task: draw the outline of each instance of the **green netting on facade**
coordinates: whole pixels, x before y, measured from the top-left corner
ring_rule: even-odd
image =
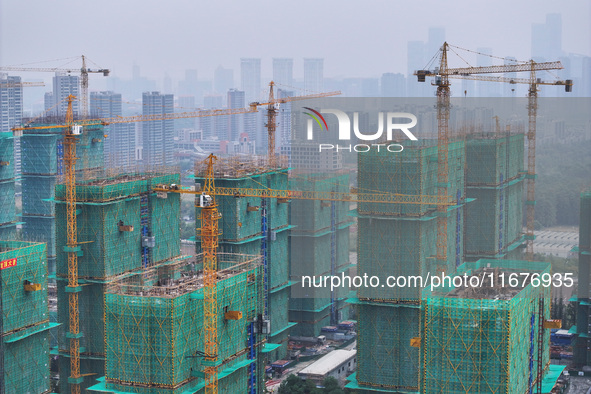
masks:
[[[23,215],[24,226],[23,227],[23,237],[28,240],[36,242],[43,242],[47,244],[47,257],[55,257],[55,219],[52,217],[46,217]]]
[[[314,313],[312,312],[307,312],[299,310],[296,311],[290,310],[290,321],[298,323],[298,324],[291,328],[290,335],[295,336],[299,336],[314,337],[319,335],[323,327],[330,325],[330,305],[329,305],[321,312]]]
[[[581,193],[580,197],[579,238],[578,253],[579,283],[577,292],[578,296],[576,319],[576,329],[579,336],[575,342],[574,351],[574,359],[576,363],[580,365],[591,364],[591,354],[588,350],[591,334],[589,327],[590,308],[588,301],[590,294],[589,284],[591,261],[591,187]],[[587,338],[583,338],[586,334]]]
[[[78,293],[80,332],[84,335],[80,340],[80,346],[85,348],[80,351],[84,355],[89,356],[104,357],[105,353],[104,306],[104,298],[106,285],[94,283],[86,283],[82,280],[82,291]],[[58,339],[60,351],[69,351],[70,341],[66,337],[66,333],[69,329],[69,311],[68,294],[65,290],[67,283],[65,280],[57,280],[58,310],[58,321],[61,325],[58,330]]]
[[[56,178],[55,176],[43,176],[23,175],[22,180],[23,195],[22,198],[22,209],[24,214],[42,216],[52,216],[55,214],[54,205],[51,200],[54,198]]]
[[[388,276],[421,276],[425,279],[428,272],[437,272],[437,263],[434,258],[436,254],[437,224],[436,217],[430,216],[419,219],[407,218],[376,218],[358,217],[358,271],[365,273],[370,277],[375,276],[379,278],[381,284],[386,283]],[[454,272],[456,267],[462,263],[463,240],[463,233],[458,231],[457,213],[460,212],[460,225],[462,221],[462,207],[448,210],[447,237],[447,258],[446,272]],[[401,287],[381,287],[361,286],[358,290],[358,298],[400,301],[419,300],[421,296],[421,288],[412,284]]]
[[[524,171],[524,134],[519,134],[507,135],[489,134],[481,135],[477,134],[466,141],[466,184],[471,185],[495,185],[518,176]]]
[[[284,288],[286,289],[269,294],[269,300],[268,298],[269,308],[269,315],[271,323],[271,336],[274,336],[274,334],[278,333],[287,327],[289,322],[288,315],[288,310],[287,306],[289,301],[289,288]]]
[[[219,227],[222,233],[220,237],[221,241],[236,241],[245,240],[261,233],[261,197],[249,197],[217,196],[218,208],[222,216],[219,222]],[[255,174],[247,177],[235,178],[215,178],[216,187],[244,188],[249,189],[262,189],[285,190],[287,183],[287,176],[284,171]],[[288,204],[281,203],[276,199],[267,199],[267,217],[270,230],[286,226],[288,222]],[[200,208],[196,207],[196,214],[197,227],[200,228]],[[196,178],[196,184],[204,185],[204,179]]]
[[[155,237],[155,247],[151,249],[152,261],[155,263],[173,258],[180,255],[180,199],[181,195],[176,193],[169,193],[167,199],[162,199],[155,196],[150,197],[150,234]]]
[[[481,298],[472,290],[470,294],[476,298],[465,298],[456,291],[452,296],[434,296],[426,299],[424,313],[423,363],[422,392],[463,393],[469,392],[486,393],[526,393],[537,375],[539,317],[539,297],[545,297],[543,316],[549,319],[550,305],[550,289],[530,284],[518,293],[518,289],[503,294],[495,291]],[[458,269],[460,273],[477,274],[477,270],[487,267],[491,273],[496,268],[508,272],[526,272],[549,273],[549,264],[513,261],[481,260],[476,263],[467,263]],[[549,363],[549,340],[550,330],[545,330],[542,360],[545,369]]]
[[[144,286],[143,297],[135,290],[120,291],[124,287],[114,287],[106,296],[107,385],[126,383],[133,385],[123,392],[177,393],[177,389],[195,379],[191,373],[203,370],[202,358],[194,357],[198,351],[203,351],[203,289],[191,278],[199,278],[199,274],[190,267],[181,274],[191,283],[175,282],[174,287],[161,286],[165,281],[162,270],[153,280],[154,286]],[[218,281],[217,288],[218,321],[218,360],[223,363],[220,367],[220,386],[227,384],[230,391],[236,384],[239,390],[226,392],[243,392],[247,386],[246,375],[242,376],[241,372],[229,373],[228,368],[237,367],[244,362],[246,355],[234,356],[246,349],[247,325],[260,312],[261,298],[260,267],[248,265],[234,275]],[[225,310],[243,312],[241,320],[225,320],[224,315]],[[161,391],[142,391],[147,384]],[[221,263],[221,268],[227,267],[229,263]],[[222,384],[227,374],[229,380]],[[172,278],[181,278],[175,274]]]
[[[78,276],[84,278],[105,278],[141,267],[140,199],[137,197],[105,204],[78,204],[79,213],[77,217],[78,240],[83,254],[78,257]],[[68,276],[68,263],[67,252],[63,251],[67,243],[66,204],[58,203],[56,207],[56,219],[59,224],[56,235],[57,253],[57,275]],[[119,231],[118,223],[121,221],[126,225],[133,225],[133,231]]]
[[[15,198],[15,184],[14,180],[6,180],[4,181],[0,181],[0,224],[7,224],[16,221]]]
[[[0,270],[0,279],[2,283],[2,300],[3,306],[2,311],[3,329],[4,333],[24,328],[45,321],[49,321],[49,310],[47,298],[47,267],[45,245],[40,243],[35,243],[20,241],[0,241],[0,262],[6,262],[11,260],[15,265]],[[41,290],[35,291],[26,291],[24,287],[25,281],[41,285]]]
[[[121,178],[104,180],[106,184],[100,185],[77,186],[77,198],[87,200],[77,204],[79,212],[77,216],[78,241],[83,254],[78,257],[79,267],[79,277],[103,279],[142,267],[142,215],[149,219],[148,232],[155,240],[155,246],[150,248],[151,262],[157,263],[180,255],[180,194],[170,193],[164,200],[151,193],[148,197],[149,181],[160,183],[162,176],[151,179],[143,179],[124,182]],[[58,263],[57,274],[63,276],[67,275],[67,254],[63,249],[67,242],[66,205],[60,200],[56,205],[56,219],[59,224],[56,235]],[[63,195],[63,185],[57,185],[56,192],[58,198]],[[178,181],[178,174],[168,175],[166,181]],[[150,200],[142,207],[142,196],[137,193],[142,193]],[[103,197],[106,201],[94,202]],[[131,227],[124,228],[120,228],[120,224]],[[113,184],[112,180],[122,182]],[[104,182],[101,180],[92,183]]]
[[[510,183],[505,183],[500,187],[489,188],[485,187],[467,187],[467,197],[476,199],[467,205],[465,227],[465,242],[466,254],[471,257],[476,256],[501,256],[505,254],[509,246],[520,238],[522,233],[523,203],[523,180]]]
[[[62,139],[61,135],[53,134],[41,134],[24,134],[21,138],[21,170],[23,174],[38,175],[56,175],[58,172],[58,162],[57,158],[58,142]],[[23,188],[23,194],[26,192]]]
[[[91,374],[84,377],[84,381],[80,384],[81,392],[86,393],[88,388],[96,384],[96,379],[99,377],[104,376],[105,372],[105,361],[97,358],[89,358],[82,356],[80,359],[80,368],[81,374]],[[64,354],[59,357],[58,365],[60,373],[59,388],[59,394],[71,394],[70,386],[66,378],[70,375],[70,358]]]
[[[268,271],[269,279],[269,289],[271,290],[287,284],[289,280],[289,233],[288,229],[283,231],[275,232],[275,234],[271,236],[271,241],[267,243],[268,253],[268,259],[270,263]]]
[[[104,168],[104,130],[102,125],[86,126],[77,144],[77,156],[79,159],[76,164],[77,169],[100,169]]]
[[[50,393],[50,370],[49,366],[50,362],[48,330],[49,323],[45,323],[41,325],[32,327],[26,330],[1,338],[5,342],[3,345],[3,352],[0,357],[4,357],[4,375],[0,380],[0,389],[3,388],[2,392],[9,393]],[[20,339],[15,340],[14,336],[20,336]]]
[[[293,234],[302,233],[313,233],[321,231],[330,230],[332,218],[332,203],[329,201],[313,200],[304,200],[292,199],[291,204],[290,215],[291,225],[295,226],[292,232]],[[289,179],[289,184],[290,190],[299,191],[311,191],[324,192],[328,191],[341,192],[345,193],[349,192],[349,174],[331,174],[313,173],[311,174],[293,174]],[[335,222],[339,224],[350,221],[350,217],[347,216],[349,209],[349,202],[338,201],[334,202],[335,210]]]
[[[291,259],[292,263],[291,272],[292,277],[300,278],[303,275],[314,275],[329,274],[331,270],[331,234],[327,232],[326,234],[319,236],[294,236],[292,233],[291,242]]]
[[[409,195],[437,195],[437,164],[438,150],[436,141],[409,141],[405,143],[405,149],[401,152],[393,154],[384,149],[371,151],[358,156],[358,189],[360,193],[393,193]],[[463,141],[449,142],[448,149],[448,193],[456,202],[458,190],[463,194],[464,184],[465,145]],[[358,203],[358,211],[365,214],[392,215],[423,215],[436,207],[428,205],[369,203]]]
[[[0,225],[0,240],[14,240],[16,237],[17,233],[16,228],[16,224],[9,224],[5,225]]]
[[[14,156],[14,139],[12,133],[0,133],[0,181],[11,179],[15,177]]]
[[[411,339],[420,336],[420,308],[416,307],[408,307],[384,306],[360,304],[358,308],[358,315],[357,380],[360,385],[370,388],[398,389],[409,391],[418,391],[419,377],[419,348],[410,346]]]

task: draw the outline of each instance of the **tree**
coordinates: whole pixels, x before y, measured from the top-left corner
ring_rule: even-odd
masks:
[[[323,392],[316,388],[313,382],[308,380],[304,380],[297,376],[292,374],[285,380],[281,384],[279,388],[279,394],[320,394]]]
[[[326,377],[323,382],[324,389],[323,387],[322,393],[329,394],[345,394],[345,392],[340,386],[337,380],[333,377]]]

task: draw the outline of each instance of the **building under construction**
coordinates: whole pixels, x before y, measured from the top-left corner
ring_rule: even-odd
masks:
[[[349,229],[354,219],[349,215],[349,202],[341,201],[302,200],[294,199],[291,203],[291,218],[290,223],[293,227],[291,234],[291,273],[294,284],[289,302],[289,320],[298,324],[292,330],[292,335],[308,337],[319,336],[324,326],[337,326],[339,322],[349,318],[350,305],[345,302],[350,288],[340,287],[332,290],[328,287],[302,287],[301,276],[311,276],[319,278],[329,275],[349,275],[350,264],[349,257]],[[300,173],[293,171],[290,175],[290,190],[298,191],[349,193],[349,176],[347,172],[333,173]]]
[[[189,259],[168,262],[132,275],[113,281],[107,286],[105,308],[106,376],[88,390],[92,392],[141,393],[203,393],[205,384],[204,371],[206,363],[203,356],[204,342],[204,286],[201,254]],[[255,379],[261,372],[262,365],[255,358],[256,351],[264,349],[264,343],[252,340],[256,334],[250,332],[251,323],[263,310],[263,297],[262,268],[259,255],[251,256],[219,253],[218,258],[217,302],[218,352],[218,390],[222,393],[246,393],[250,383],[258,385],[257,392],[262,392],[263,379]]]
[[[30,241],[45,242],[47,246],[47,254],[50,275],[55,274],[57,252],[56,247],[56,228],[55,207],[53,203],[56,185],[63,176],[64,172],[63,158],[64,154],[63,141],[64,128],[32,128],[58,124],[56,119],[48,119],[42,123],[32,123],[30,129],[22,130],[21,143],[22,167],[21,165],[22,200],[23,238]],[[85,126],[77,145],[78,153],[76,167],[79,177],[90,178],[103,169],[103,144],[104,134],[102,125]]]
[[[576,321],[576,326],[572,328],[577,334],[576,342],[574,348],[574,354],[575,362],[578,367],[591,364],[590,342],[591,336],[591,306],[590,302],[591,296],[590,289],[591,247],[591,188],[581,193],[580,210],[579,235],[579,246],[574,250],[578,252],[579,262],[579,279],[577,295],[575,300],[577,304]]]
[[[465,146],[463,140],[449,143],[449,189],[454,201],[444,213],[447,221],[447,266],[441,267],[436,259],[437,221],[436,207],[428,205],[359,203],[356,212],[358,223],[358,271],[380,278],[380,283],[386,283],[387,276],[424,276],[429,272],[440,272],[453,273],[463,261],[463,235],[462,228],[464,205],[464,178]],[[396,287],[364,287],[358,289],[358,298],[351,300],[358,308],[357,372],[347,387],[359,390],[390,392],[419,391],[419,378],[421,371],[419,346],[410,340],[421,336],[421,312],[422,288],[418,286]],[[386,149],[359,154],[358,175],[359,191],[406,194],[411,195],[437,195],[437,144],[433,141],[424,140],[406,144],[404,151],[392,155]]]
[[[80,353],[81,375],[90,374],[80,386],[85,388],[95,384],[95,377],[105,376],[105,361],[107,354],[105,347],[105,293],[108,285],[122,276],[181,259],[179,226],[180,208],[180,196],[175,194],[160,199],[152,189],[157,184],[179,183],[179,174],[122,174],[115,177],[78,181],[76,187],[78,258],[78,281],[81,285],[78,295],[80,327]],[[69,327],[70,313],[68,293],[67,223],[65,199],[67,190],[64,184],[58,184],[55,189],[55,208],[56,222],[58,321],[61,325],[59,329],[58,348],[52,351],[59,356],[60,380],[60,392],[69,393],[69,386],[66,377],[70,376],[70,340]]]
[[[290,330],[295,324],[288,321],[288,307],[291,284],[289,274],[289,207],[287,199],[266,198],[262,192],[260,197],[251,197],[236,195],[215,197],[221,214],[219,224],[220,232],[218,252],[224,253],[260,255],[263,273],[264,297],[264,306],[263,317],[269,321],[270,330],[264,333],[267,340],[266,352],[271,352],[265,355],[269,360],[283,359],[287,352],[287,341]],[[278,167],[269,167],[264,158],[254,158],[247,160],[240,158],[231,158],[216,162],[214,175],[216,188],[239,188],[255,190],[287,190],[289,186],[287,169],[279,163]],[[196,169],[196,188],[198,192],[204,184],[205,165],[199,163]],[[196,208],[197,228],[201,228],[200,219],[201,208]],[[201,248],[200,237],[196,237],[197,251]]]
[[[0,240],[5,240],[14,239],[16,235],[15,183],[14,140],[12,133],[0,133],[0,205],[2,208],[0,211]]]
[[[503,132],[469,134],[466,139],[466,197],[475,200],[466,206],[464,238],[465,255],[466,261],[475,261],[481,258],[507,258],[520,255],[525,238],[522,231],[523,203],[523,188],[526,175],[524,168],[524,133],[513,133],[509,131]]]
[[[458,268],[458,275],[474,276],[487,282],[481,287],[468,286],[450,287],[436,291],[423,301],[422,362],[421,393],[526,393],[534,386],[542,389],[537,393],[550,393],[564,366],[550,365],[549,338],[554,322],[543,319],[550,314],[550,288],[535,282],[533,274],[550,276],[550,264],[522,261],[482,259],[474,263],[466,263]],[[513,272],[519,275],[530,274],[527,280],[521,281],[514,287],[502,285],[503,280],[510,277]]]
[[[50,393],[50,364],[49,329],[54,326],[49,320],[46,249],[45,244],[19,241],[0,241],[0,393]]]

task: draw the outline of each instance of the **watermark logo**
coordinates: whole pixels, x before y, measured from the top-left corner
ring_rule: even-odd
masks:
[[[318,111],[308,107],[303,107],[310,112],[303,112],[312,118],[307,121],[306,137],[308,141],[314,139],[314,120],[319,125],[321,130],[323,130],[323,123],[328,132],[328,126],[326,121],[322,114],[330,114],[336,116],[338,123],[338,141],[350,141],[353,134],[358,140],[365,141],[376,141],[382,138],[385,131],[386,135],[386,141],[392,141],[396,133],[400,132],[408,139],[414,141],[419,139],[409,130],[417,125],[417,118],[414,114],[398,112],[378,112],[377,127],[377,131],[373,132],[366,130],[362,131],[359,126],[360,120],[359,112],[353,112],[353,120],[350,119],[350,115],[341,110],[333,109],[322,109]],[[342,146],[331,144],[319,144],[319,151],[335,149],[359,152],[364,152],[369,151],[372,147],[376,147],[378,151],[383,144],[361,144]],[[389,152],[399,152],[403,150],[403,146],[399,144],[390,144],[387,148]],[[395,148],[390,148],[390,146],[395,146]]]
[[[321,114],[321,113],[311,108],[307,107],[302,107],[307,110],[314,113],[312,114],[308,112],[304,112],[304,114],[308,115],[315,120],[318,125],[319,125],[321,130],[323,129],[322,123],[325,127],[328,132],[328,127],[327,123],[325,119]],[[308,130],[312,129],[311,128],[311,120],[309,120],[309,125]],[[320,120],[323,120],[321,124]]]

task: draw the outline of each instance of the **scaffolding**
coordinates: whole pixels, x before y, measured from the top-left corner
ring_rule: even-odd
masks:
[[[203,321],[203,272],[199,268],[202,256],[198,255],[195,260],[178,262],[157,267],[111,282],[106,293],[106,334],[105,338],[107,353],[106,380],[88,390],[128,393],[173,393],[196,392],[204,386],[203,372],[204,364],[201,354],[203,347],[202,325]],[[248,326],[260,314],[262,306],[262,274],[259,256],[223,254],[218,254],[220,268],[218,273],[217,294],[219,308],[218,317],[219,368],[220,390],[224,392],[243,392],[247,384],[247,366],[254,362],[247,358],[246,341],[248,337]],[[237,320],[226,318],[229,311],[240,311],[243,315]]]
[[[146,269],[186,260],[180,256],[180,196],[173,194],[161,198],[151,189],[157,185],[179,183],[180,174],[154,173],[125,173],[89,179],[81,178],[76,185],[77,221],[77,237],[80,247],[78,258],[78,275],[82,290],[78,295],[79,303],[80,331],[83,335],[80,339],[81,370],[83,374],[104,376],[106,355],[105,342],[105,293],[110,282]],[[67,288],[68,271],[66,245],[67,241],[65,192],[65,184],[56,184],[54,201],[57,226],[55,233],[57,252],[57,266],[56,270],[58,305],[57,321],[62,324],[57,332],[58,344],[56,352],[60,357],[60,375],[69,376],[69,341],[67,335],[69,308]],[[67,393],[71,389],[65,379],[60,384],[60,391]],[[80,385],[85,389],[95,384],[94,379],[88,378]]]
[[[471,134],[466,141],[466,196],[476,201],[468,205],[466,212],[465,231],[465,255],[467,260],[475,261],[481,258],[505,258],[512,251],[517,249],[524,241],[522,226],[523,210],[524,158],[524,133],[511,133],[509,129],[504,132]]]
[[[251,255],[260,255],[264,279],[265,309],[270,321],[271,332],[266,335],[268,342],[277,345],[287,344],[287,336],[292,325],[287,318],[290,281],[289,274],[289,205],[286,200],[268,199],[257,197],[229,196],[216,196],[216,200],[221,217],[219,221],[220,234],[218,252]],[[234,157],[220,160],[214,166],[216,187],[285,190],[289,187],[288,172],[280,159],[276,164],[280,167],[267,167],[267,158],[253,157],[248,159]],[[195,170],[196,190],[200,190],[204,183],[205,169],[203,163],[197,163]],[[271,353],[265,356],[271,358],[284,358],[287,351],[286,346],[279,346]],[[196,227],[201,228],[199,207],[196,207]],[[196,236],[196,247],[198,254],[201,249],[199,236]]]
[[[357,297],[348,301],[358,306],[358,364],[357,373],[347,387],[359,390],[391,392],[417,392],[420,388],[420,350],[412,340],[419,337],[422,330],[421,304],[425,294],[419,282],[442,268],[446,274],[453,274],[463,262],[463,232],[464,210],[469,200],[464,197],[465,146],[463,141],[453,141],[448,144],[448,190],[455,203],[442,212],[437,211],[437,206],[400,204],[359,203],[353,214],[358,218],[358,272],[366,274],[368,278],[377,277],[380,284],[386,284],[389,276],[408,278],[410,282],[403,286],[362,286],[357,289]],[[438,152],[437,141],[423,140],[406,143],[403,151],[393,154],[384,150],[367,152],[358,156],[358,191],[366,193],[400,193],[414,195],[436,195],[438,186],[437,174]],[[438,227],[437,220],[441,214],[447,219],[447,260],[444,265],[436,259]]]
[[[15,160],[14,153],[14,139],[11,133],[0,133],[0,208],[0,240],[5,240],[14,239],[16,235],[16,219],[15,194],[15,173],[14,164]]]
[[[0,241],[0,391],[8,393],[49,393],[49,341],[48,330],[54,326],[49,320],[46,250],[44,244],[20,241]]]
[[[291,202],[290,220],[294,227],[291,232],[291,276],[298,283],[293,287],[289,304],[289,319],[297,324],[292,331],[293,336],[318,336],[324,326],[339,324],[338,322],[348,318],[349,305],[344,303],[350,289],[311,288],[303,286],[302,276],[312,276],[316,278],[327,275],[348,274],[350,266],[349,255],[349,228],[353,222],[349,214],[349,202],[344,201],[296,200]],[[290,190],[349,193],[349,174],[343,171],[332,172],[318,173],[292,172],[290,179]]]
[[[589,301],[591,297],[590,288],[591,246],[591,187],[581,193],[580,199],[579,245],[573,250],[578,252],[579,261],[578,265],[579,269],[579,280],[577,292],[578,296],[576,300],[577,304],[576,326],[571,329],[576,332],[578,336],[574,345],[574,356],[575,362],[578,366],[591,365],[591,354],[588,350],[590,345],[591,331],[588,324],[591,320],[591,310]]]
[[[458,274],[495,279],[496,286],[468,287],[451,288],[428,297],[424,303],[422,360],[423,366],[421,392],[426,393],[524,393],[535,389],[539,364],[546,371],[549,364],[549,330],[540,327],[540,321],[544,322],[550,312],[550,287],[538,286],[530,278],[526,280],[521,276],[517,287],[500,286],[502,274],[506,277],[511,273],[550,274],[549,264],[507,260],[494,260],[482,259],[475,263],[467,263],[459,268]],[[544,310],[540,311],[540,298],[545,299]],[[539,343],[541,329],[543,341]],[[539,345],[543,351],[539,355]]]
[[[55,273],[56,250],[55,245],[56,240],[55,211],[52,201],[55,197],[55,187],[63,173],[63,129],[24,129],[21,138],[22,172],[23,230],[23,237],[28,240],[47,243],[47,254],[50,267],[50,274]],[[80,179],[88,179],[93,175],[104,171],[103,152],[103,143],[104,133],[102,125],[85,126],[78,144],[78,161],[76,167]],[[39,123],[31,124],[31,126],[47,126],[51,120],[56,121],[58,119],[47,119],[47,123],[43,124]]]
[[[82,253],[79,257],[79,278],[105,279],[142,267],[142,248],[147,242],[144,237],[153,237],[154,241],[150,247],[152,265],[173,258],[180,254],[180,231],[179,227],[180,205],[180,194],[170,194],[165,198],[158,198],[151,190],[152,185],[164,183],[179,183],[179,174],[162,175],[156,174],[140,174],[133,176],[127,175],[81,183],[76,186],[76,199],[79,212],[77,216],[78,224],[78,237]],[[56,234],[58,249],[57,253],[58,261],[57,273],[59,277],[67,276],[67,254],[63,249],[66,243],[66,227],[60,224]],[[63,201],[65,197],[65,186],[60,184],[56,186],[56,216],[58,224],[65,223],[66,207]],[[143,235],[141,220],[143,196],[148,199],[148,206],[144,208],[151,224],[150,234]]]

